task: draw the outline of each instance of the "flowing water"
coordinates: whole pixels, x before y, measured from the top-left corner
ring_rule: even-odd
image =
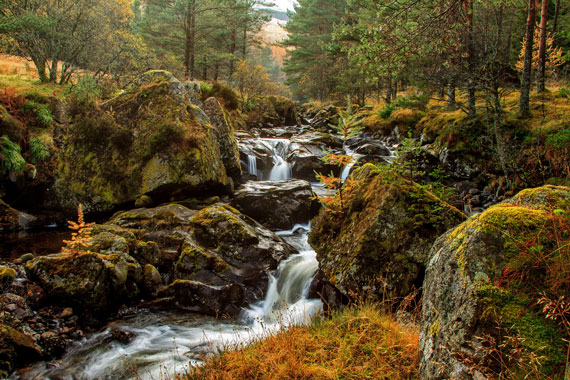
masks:
[[[248,155],[248,173],[256,176],[258,175],[257,166],[257,160],[256,156],[252,155]]]
[[[256,303],[245,309],[237,320],[217,320],[202,316],[177,312],[151,313],[140,310],[136,317],[111,323],[105,329],[72,347],[62,359],[47,368],[45,363],[41,363],[19,375],[14,375],[9,379],[102,379],[106,380],[125,379],[166,379],[187,371],[190,365],[198,365],[204,355],[215,354],[219,349],[244,344],[263,337],[292,324],[305,324],[323,308],[320,300],[307,298],[309,287],[318,266],[316,255],[307,243],[308,225],[297,225],[291,230],[278,232],[285,240],[298,249],[300,253],[291,256],[282,262],[277,270],[271,277],[265,299]],[[133,338],[128,342],[122,343],[113,338],[117,332]]]

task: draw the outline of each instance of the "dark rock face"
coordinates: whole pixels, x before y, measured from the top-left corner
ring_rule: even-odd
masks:
[[[237,190],[231,203],[236,208],[246,215],[257,221],[266,227],[276,229],[288,229],[299,223],[306,223],[318,212],[319,206],[318,202],[312,199],[313,195],[311,188],[310,183],[300,180],[292,181],[251,181],[246,183]]]
[[[234,134],[234,130],[232,126],[228,121],[228,117],[223,108],[216,98],[211,97],[206,100],[203,107],[204,111],[209,118],[212,125],[215,129],[223,163],[227,173],[235,182],[240,180],[242,172],[239,159],[239,153],[237,143]]]
[[[240,163],[231,157],[235,149],[230,129],[219,116],[219,108],[210,102],[210,109],[216,124],[212,129],[208,116],[195,104],[198,90],[192,83],[181,83],[168,72],[152,71],[145,74],[125,92],[98,107],[88,105],[75,116],[67,134],[59,160],[55,190],[64,209],[73,211],[79,202],[83,204],[86,212],[107,212],[126,204],[132,204],[144,194],[156,201],[182,198],[184,194],[207,190],[221,194],[229,183],[222,156],[221,146],[230,171],[237,173]]]
[[[354,152],[362,155],[373,156],[390,156],[390,152],[388,148],[381,143],[377,142],[369,142],[359,146],[355,148]]]
[[[413,183],[398,177],[391,173],[382,171],[372,165],[366,165],[354,172],[352,177],[358,185],[353,190],[344,190],[342,212],[334,214],[323,209],[314,221],[309,241],[317,253],[317,258],[325,279],[339,289],[346,296],[353,297],[363,294],[379,300],[386,296],[407,296],[414,286],[420,288],[425,268],[430,258],[430,247],[435,239],[450,228],[460,223],[464,217],[458,210]],[[390,174],[392,179],[384,181]]]
[[[58,254],[34,258],[25,265],[30,279],[38,283],[52,302],[95,314],[109,313],[124,303],[136,300],[143,296],[152,298],[159,297],[158,303],[174,305],[209,314],[236,314],[240,308],[262,298],[268,279],[267,273],[277,268],[279,262],[297,251],[268,229],[228,205],[219,203],[199,211],[189,209],[177,203],[150,209],[137,209],[115,214],[107,224],[94,226],[92,239],[87,252],[78,255]]]
[[[37,218],[33,216],[20,211],[14,209],[5,203],[0,199],[0,231],[6,230],[10,231],[14,231],[32,228],[32,227],[37,226],[38,222]]]
[[[489,356],[485,355],[480,337],[490,336],[501,346],[506,328],[509,335],[518,337],[521,352],[539,353],[547,357],[540,371],[557,373],[564,369],[566,345],[561,327],[546,319],[540,308],[536,306],[536,294],[546,294],[557,299],[561,295],[568,298],[568,289],[553,290],[549,281],[544,279],[541,268],[531,267],[532,275],[526,279],[506,281],[504,276],[517,271],[524,259],[525,241],[541,242],[537,249],[546,250],[557,243],[551,238],[564,224],[560,218],[570,214],[570,188],[546,186],[541,188],[524,190],[513,198],[472,217],[457,227],[438,238],[431,250],[424,283],[420,345],[420,377],[427,380],[438,379],[485,379],[490,377],[482,368],[497,365]],[[525,368],[516,368],[517,362],[502,363],[504,372],[525,374]],[[555,249],[550,255],[555,262],[560,251]],[[483,364],[475,369],[470,363]]]

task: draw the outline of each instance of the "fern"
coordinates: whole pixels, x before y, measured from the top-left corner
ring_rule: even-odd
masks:
[[[21,156],[21,150],[20,146],[11,141],[8,137],[2,136],[0,139],[0,172],[4,174],[13,171],[20,171],[26,163],[25,159]]]
[[[28,153],[31,161],[34,164],[45,161],[50,155],[50,150],[49,145],[45,143],[42,139],[38,138],[34,138],[30,140]]]
[[[36,102],[36,101],[29,100],[24,104],[22,108],[22,112],[30,115],[42,126],[49,126],[53,120],[53,117],[50,110],[49,105]]]

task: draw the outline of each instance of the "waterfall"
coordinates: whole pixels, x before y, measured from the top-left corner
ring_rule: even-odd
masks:
[[[255,175],[257,176],[258,175],[257,170],[257,160],[256,156],[252,155],[248,155],[248,170],[249,174]]]
[[[309,288],[318,266],[315,252],[307,245],[309,225],[297,225],[292,230],[276,232],[301,252],[282,261],[276,272],[270,276],[269,287],[264,300],[255,303],[243,311],[240,319],[236,321],[215,319],[204,316],[196,317],[186,313],[174,312],[155,313],[141,312],[132,318],[111,323],[106,329],[74,345],[56,365],[48,366],[44,363],[39,363],[17,374],[13,374],[9,379],[42,379],[49,378],[66,380],[83,379],[88,380],[151,379],[173,378],[175,374],[186,373],[190,365],[200,365],[202,356],[215,353],[221,349],[256,341],[292,324],[309,324],[311,317],[322,311],[322,302],[317,299],[307,299]],[[132,340],[122,343],[113,338],[116,331],[122,331],[133,336]]]
[[[346,148],[346,155],[349,156],[353,158],[352,162],[346,165],[343,169],[341,176],[341,181],[344,183],[348,177],[352,168],[357,162],[357,154],[349,148]]]
[[[268,145],[266,145],[270,150],[272,157],[273,166],[269,174],[268,180],[287,180],[292,178],[292,170],[290,165],[287,161],[287,155],[289,154],[290,146],[290,141],[286,139],[262,139]]]

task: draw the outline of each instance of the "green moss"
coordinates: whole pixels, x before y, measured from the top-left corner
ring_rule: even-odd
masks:
[[[14,269],[6,266],[0,266],[0,285],[5,288],[11,284],[15,278],[17,273]]]

